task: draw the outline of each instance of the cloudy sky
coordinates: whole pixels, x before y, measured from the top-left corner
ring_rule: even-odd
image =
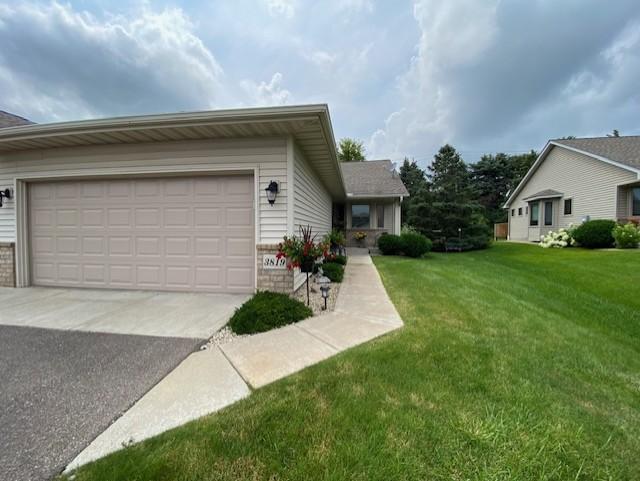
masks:
[[[410,156],[425,166],[441,143],[450,142],[471,162],[485,152],[539,150],[549,138],[571,135],[582,136],[603,135],[615,128],[625,135],[640,134],[640,2],[636,0],[427,0],[406,1],[338,0],[131,1],[83,0],[65,2],[0,0],[0,108],[42,122],[122,115],[265,105],[328,103],[337,137],[350,136],[364,140],[369,158]]]

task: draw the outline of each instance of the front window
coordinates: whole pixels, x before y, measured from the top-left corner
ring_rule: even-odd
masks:
[[[352,217],[351,222],[352,228],[370,228],[370,219],[369,204],[355,204],[351,206],[351,211]]]
[[[384,228],[384,205],[377,205],[376,207],[377,221],[377,228]]]
[[[538,226],[539,220],[539,204],[537,203],[533,203],[530,207],[530,226]]]
[[[544,205],[544,217],[545,215],[544,224],[545,226],[549,226],[553,225],[553,202],[549,201],[547,201]]]
[[[640,187],[635,187],[632,192],[633,196],[632,215],[635,216],[640,216]]]

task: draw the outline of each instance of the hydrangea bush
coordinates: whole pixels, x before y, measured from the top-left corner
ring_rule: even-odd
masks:
[[[566,229],[562,228],[555,232],[550,232],[546,235],[541,236],[540,246],[544,248],[563,248],[573,246],[575,245],[575,241],[571,234],[571,229]]]
[[[628,223],[625,225],[618,225],[614,228],[612,233],[615,240],[616,246],[618,248],[637,248],[640,242],[640,228],[632,223]]]

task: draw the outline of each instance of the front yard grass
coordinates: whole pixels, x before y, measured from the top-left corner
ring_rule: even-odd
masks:
[[[396,257],[375,257],[381,276],[406,325],[404,329],[350,351],[258,391],[249,398],[225,410],[123,450],[78,471],[76,480],[245,480],[249,479],[344,480],[634,480],[640,477],[640,252],[589,251],[580,249],[544,250],[534,246],[500,243],[485,251],[459,254],[432,254],[421,260]]]

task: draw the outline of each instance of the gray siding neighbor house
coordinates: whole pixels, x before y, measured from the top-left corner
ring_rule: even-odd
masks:
[[[152,115],[32,125],[13,124],[0,129],[0,189],[12,189],[0,211],[0,284],[14,286],[50,286],[241,293],[264,289],[291,293],[305,278],[297,272],[290,272],[273,260],[283,236],[296,234],[300,225],[310,225],[320,238],[334,226],[333,214],[350,199],[338,158],[328,107],[324,104]],[[371,176],[367,197],[392,207],[394,199],[387,196],[387,176]],[[383,226],[400,224],[391,209]],[[275,188],[275,199],[266,191]]]
[[[506,202],[504,207],[508,210],[509,240],[538,241],[546,233],[591,219],[640,220],[640,136],[626,136],[553,140],[549,141],[536,161]]]

